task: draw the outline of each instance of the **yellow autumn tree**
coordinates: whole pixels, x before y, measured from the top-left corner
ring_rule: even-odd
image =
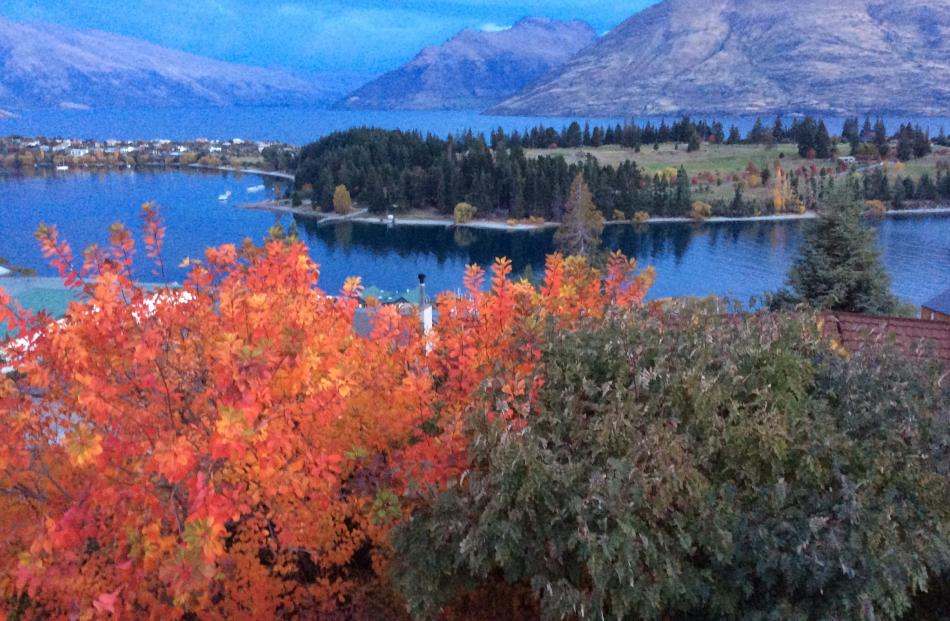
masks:
[[[333,200],[334,211],[338,214],[343,215],[349,214],[352,209],[352,201],[350,193],[345,185],[338,185],[335,190]]]

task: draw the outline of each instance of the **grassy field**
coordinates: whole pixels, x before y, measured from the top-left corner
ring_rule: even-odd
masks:
[[[799,156],[796,145],[788,143],[768,147],[760,145],[717,145],[703,144],[699,151],[688,153],[685,146],[667,143],[654,150],[652,145],[645,145],[640,153],[617,146],[546,149],[530,149],[525,152],[530,157],[551,156],[561,155],[570,163],[582,161],[589,155],[593,156],[603,165],[616,166],[631,159],[652,175],[664,169],[684,167],[690,176],[710,172],[723,178],[724,184],[710,188],[710,192],[696,197],[703,200],[730,199],[735,189],[729,178],[744,172],[751,161],[760,169],[772,168],[776,160],[780,160],[782,167],[787,171],[814,165],[819,168],[836,166],[833,160],[810,160]],[[930,156],[902,164],[888,163],[886,168],[892,180],[898,176],[910,176],[916,180],[925,172],[935,179],[938,161],[950,159],[950,151],[938,146]],[[767,201],[771,194],[767,187],[746,190],[746,196]],[[842,150],[848,151],[846,144]]]

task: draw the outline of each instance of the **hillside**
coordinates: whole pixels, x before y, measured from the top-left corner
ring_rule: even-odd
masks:
[[[321,97],[320,89],[303,80],[279,71],[221,62],[162,47],[139,40],[99,31],[73,29],[47,24],[22,23],[0,18],[0,108],[10,110],[57,108],[77,108],[260,105],[272,105],[313,102]]]
[[[779,112],[814,112],[840,114],[875,111],[914,115],[950,115],[950,4],[944,0],[909,0],[899,3],[871,0],[665,0],[626,21],[560,68],[491,110],[499,114],[612,116],[616,115],[692,113],[703,114],[759,114]]]
[[[539,18],[525,18],[506,31],[485,32],[466,29],[442,45],[425,49],[411,62],[361,87],[339,103],[339,107],[354,109],[480,109],[499,102],[562,64],[596,40],[596,34],[588,24],[578,21],[564,22]]]

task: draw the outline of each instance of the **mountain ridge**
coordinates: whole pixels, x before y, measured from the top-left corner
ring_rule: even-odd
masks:
[[[319,99],[329,100],[331,95],[305,80],[281,71],[214,60],[133,38],[97,30],[80,30],[52,24],[19,22],[0,17],[0,108],[10,111],[47,108],[164,107],[188,105],[214,106],[302,104]]]
[[[634,15],[553,72],[486,112],[494,114],[567,116],[611,116],[637,114],[760,114],[786,112],[851,113],[880,111],[919,115],[950,115],[950,4],[939,0],[909,0],[898,5],[880,0],[801,0],[793,4],[774,0],[665,0]]]
[[[441,45],[426,47],[409,62],[371,81],[337,102],[337,107],[348,109],[380,109],[437,110],[480,109],[499,102],[566,61],[577,52],[594,42],[598,36],[588,23],[578,20],[562,21],[545,18],[529,17],[520,20],[510,28],[496,32],[487,32],[466,28]]]

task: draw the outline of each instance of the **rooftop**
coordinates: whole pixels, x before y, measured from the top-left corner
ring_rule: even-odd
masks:
[[[827,335],[837,339],[847,351],[858,351],[870,339],[891,338],[904,353],[914,353],[921,345],[932,348],[936,357],[946,363],[950,364],[950,323],[927,321],[920,319],[869,316],[849,313],[830,313],[825,315],[825,331]]]
[[[950,315],[950,288],[948,290],[922,305],[923,307],[941,314]]]

